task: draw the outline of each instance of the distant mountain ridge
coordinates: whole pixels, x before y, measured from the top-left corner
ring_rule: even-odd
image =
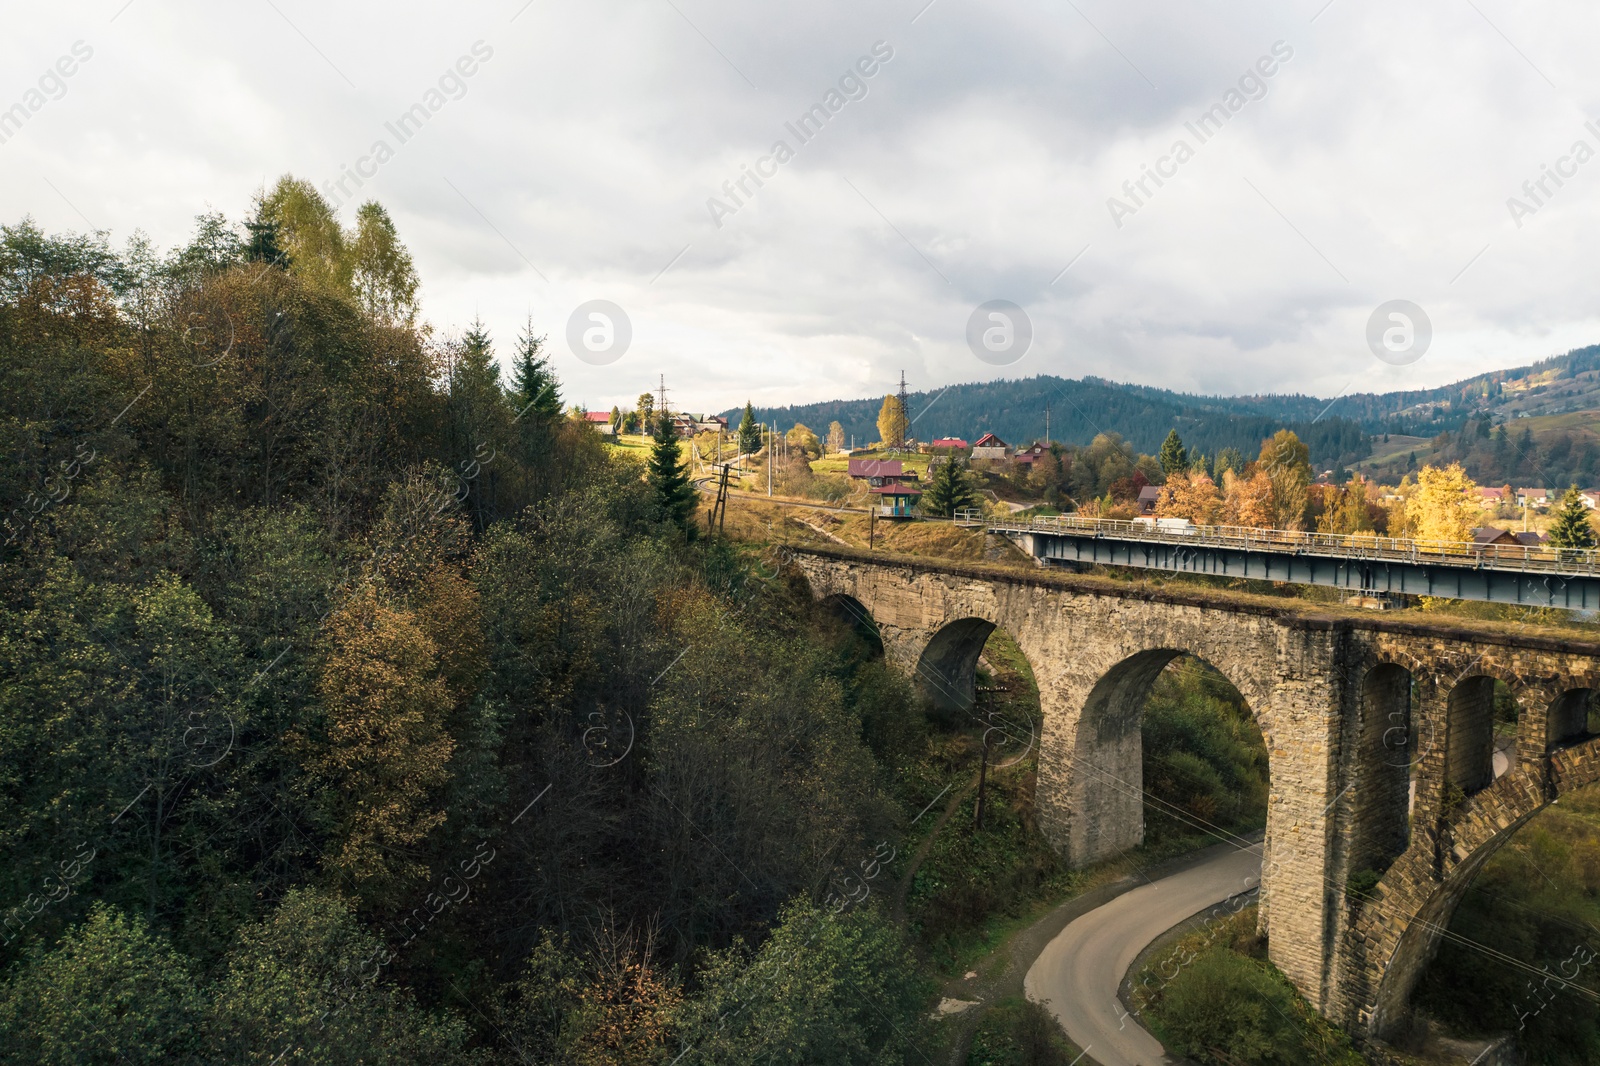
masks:
[[[1521,367],[1483,373],[1439,388],[1382,393],[1359,393],[1328,399],[1302,395],[1205,396],[1090,377],[1075,380],[1051,376],[962,384],[908,395],[913,436],[922,441],[950,435],[971,440],[989,431],[1016,445],[1044,438],[1046,405],[1050,411],[1050,439],[1085,445],[1099,432],[1118,432],[1142,452],[1155,453],[1169,429],[1176,428],[1188,446],[1210,456],[1229,446],[1253,457],[1263,439],[1282,427],[1295,430],[1306,442],[1316,463],[1330,466],[1357,460],[1371,451],[1370,436],[1386,433],[1425,437],[1461,429],[1470,419],[1487,417],[1493,420],[1600,408],[1600,344]],[[756,419],[786,429],[801,422],[821,435],[837,420],[858,446],[877,439],[876,419],[883,400],[879,397],[755,409]],[[743,408],[723,412],[735,426]]]

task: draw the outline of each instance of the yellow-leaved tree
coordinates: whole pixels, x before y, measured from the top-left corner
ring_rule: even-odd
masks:
[[[1248,478],[1229,469],[1223,474],[1224,496],[1221,521],[1229,525],[1269,529],[1274,523],[1273,488],[1271,480],[1264,471],[1255,470]]]
[[[455,745],[446,725],[454,700],[439,643],[430,637],[414,611],[386,602],[370,583],[353,593],[328,619],[325,632],[329,649],[316,686],[326,713],[326,736],[311,743],[310,769],[329,793],[340,844],[329,852],[328,862],[373,895],[382,896],[406,878],[427,876],[427,869],[411,857],[411,850],[446,819],[437,798],[450,776],[449,763]]]
[[[1317,519],[1318,532],[1341,534],[1353,534],[1372,531],[1374,527],[1368,507],[1366,484],[1359,476],[1352,475],[1350,481],[1343,487],[1329,489],[1325,494],[1325,510]]]
[[[1417,488],[1408,505],[1409,523],[1416,538],[1424,540],[1466,541],[1471,539],[1474,520],[1477,514],[1476,485],[1467,475],[1458,462],[1444,468],[1426,466],[1417,474]]]
[[[1203,472],[1171,474],[1162,489],[1156,507],[1159,514],[1165,517],[1185,518],[1199,525],[1214,524],[1222,505],[1215,482]]]
[[[1303,530],[1309,505],[1309,488],[1311,477],[1308,448],[1293,431],[1285,429],[1263,442],[1257,466],[1270,478],[1273,501],[1273,526],[1280,529]]]
[[[895,449],[903,447],[908,427],[908,419],[903,406],[897,396],[891,394],[885,396],[877,421],[880,438],[885,447]]]

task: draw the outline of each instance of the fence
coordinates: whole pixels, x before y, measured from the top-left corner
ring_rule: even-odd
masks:
[[[1541,545],[1482,545],[1471,542],[1424,540],[1361,534],[1346,535],[1224,526],[1157,527],[1147,522],[1062,515],[1018,520],[990,520],[988,530],[998,532],[1035,532],[1067,535],[1091,534],[1097,537],[1253,551],[1420,564],[1439,564],[1480,569],[1587,575],[1600,574],[1600,552],[1586,549],[1567,549]]]

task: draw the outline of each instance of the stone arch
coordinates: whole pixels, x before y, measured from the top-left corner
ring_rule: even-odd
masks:
[[[1497,678],[1488,674],[1475,674],[1456,680],[1446,696],[1445,782],[1460,789],[1463,794],[1471,796],[1492,784],[1496,776],[1494,770],[1495,736],[1495,693]]]
[[[1589,725],[1589,716],[1594,703],[1597,689],[1585,687],[1568,689],[1562,692],[1549,704],[1546,714],[1547,751],[1583,742],[1594,734]]]
[[[1380,1037],[1389,1036],[1409,1017],[1411,995],[1437,948],[1458,906],[1483,866],[1543,804],[1539,804],[1472,851],[1443,884],[1436,887],[1421,906],[1410,916],[1395,915],[1404,921],[1403,929],[1389,956],[1389,964],[1382,968],[1366,1025],[1368,1031]]]
[[[1238,679],[1220,667],[1201,649],[1158,647],[1135,652],[1106,670],[1092,687],[1077,722],[1076,742],[1070,758],[1070,771],[1075,779],[1072,842],[1072,852],[1082,862],[1096,861],[1140,845],[1144,832],[1143,746],[1142,723],[1146,701],[1157,678],[1173,659],[1188,654],[1217,670],[1244,698],[1267,746],[1269,780],[1273,771],[1273,743],[1270,722],[1263,714],[1264,704],[1247,677]]]
[[[977,662],[990,635],[997,627],[996,623],[986,618],[968,616],[949,621],[938,629],[928,641],[918,658],[915,669],[915,681],[925,696],[937,706],[945,710],[971,711],[977,698],[975,680]]]
[[[1411,844],[1411,818],[1415,794],[1415,768],[1421,746],[1418,741],[1418,717],[1414,712],[1413,677],[1409,669],[1394,663],[1379,663],[1365,672],[1359,690],[1355,765],[1348,785],[1352,797],[1349,869],[1353,874],[1366,870],[1381,875]]]
[[[857,598],[847,593],[833,593],[823,597],[819,602],[822,607],[849,625],[876,646],[880,655],[884,650],[884,641],[876,621],[867,607]]]

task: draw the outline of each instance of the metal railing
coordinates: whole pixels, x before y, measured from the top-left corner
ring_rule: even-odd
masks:
[[[1088,533],[1098,537],[1291,554],[1304,554],[1348,559],[1465,566],[1484,569],[1551,572],[1579,575],[1600,575],[1600,550],[1555,548],[1547,545],[1511,545],[1385,537],[1372,534],[1334,534],[1226,526],[1160,527],[1146,522],[1061,515],[1017,520],[993,519],[987,523],[990,531]]]

